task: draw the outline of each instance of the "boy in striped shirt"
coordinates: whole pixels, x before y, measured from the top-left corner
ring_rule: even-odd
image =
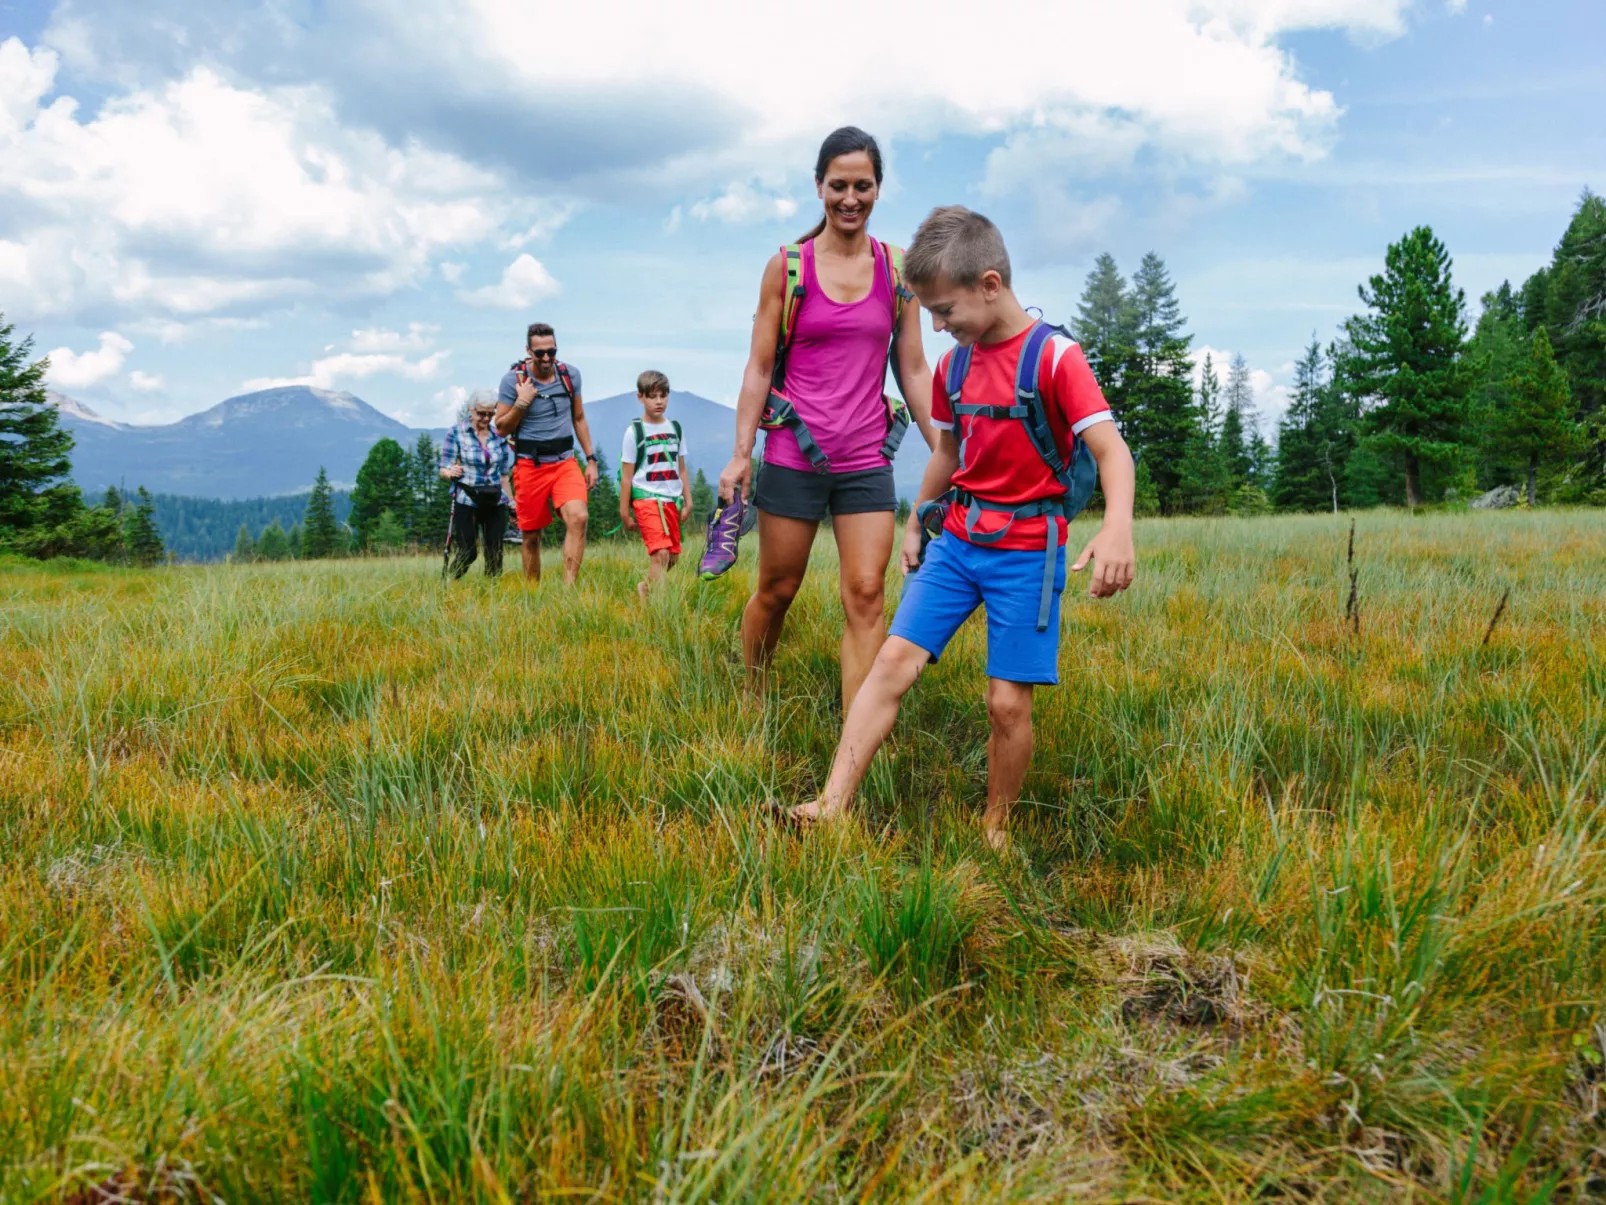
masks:
[[[638,593],[644,600],[651,586],[659,582],[681,554],[681,520],[691,509],[690,487],[680,423],[666,418],[670,389],[668,378],[661,372],[650,370],[639,375],[636,392],[644,415],[626,428],[621,451],[620,518],[626,530],[641,532],[650,559],[647,578],[637,584]]]

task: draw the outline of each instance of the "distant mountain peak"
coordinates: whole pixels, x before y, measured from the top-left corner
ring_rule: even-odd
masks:
[[[354,422],[389,434],[408,432],[405,426],[349,392],[329,390],[305,385],[281,385],[234,396],[180,422],[189,424],[214,427],[245,420],[271,417],[292,423],[330,419],[340,422]]]
[[[57,407],[58,411],[80,421],[94,423],[117,429],[125,429],[128,425],[100,415],[85,404],[69,396],[54,390],[46,389],[47,400]]]

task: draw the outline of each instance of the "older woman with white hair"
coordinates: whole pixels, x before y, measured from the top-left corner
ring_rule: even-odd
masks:
[[[467,416],[448,431],[440,451],[440,476],[452,483],[452,515],[446,564],[453,579],[462,578],[476,558],[478,541],[483,540],[486,576],[496,576],[502,569],[504,531],[508,513],[504,483],[510,479],[515,459],[512,441],[496,432],[492,423],[498,399],[493,390],[478,390],[468,400]]]

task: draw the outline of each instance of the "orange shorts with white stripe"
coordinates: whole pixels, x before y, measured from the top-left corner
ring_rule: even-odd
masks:
[[[680,505],[677,499],[654,500],[634,499],[630,505],[649,555],[662,551],[678,556],[682,551]]]

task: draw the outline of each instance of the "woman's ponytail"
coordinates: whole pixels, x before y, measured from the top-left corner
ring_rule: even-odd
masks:
[[[831,133],[823,142],[818,153],[815,171],[816,184],[823,184],[827,172],[832,161],[839,156],[860,152],[867,153],[871,161],[875,180],[879,188],[883,180],[883,165],[881,153],[875,138],[858,127],[841,127]],[[827,221],[823,214],[815,227],[799,239],[799,243],[813,240],[825,231]]]

